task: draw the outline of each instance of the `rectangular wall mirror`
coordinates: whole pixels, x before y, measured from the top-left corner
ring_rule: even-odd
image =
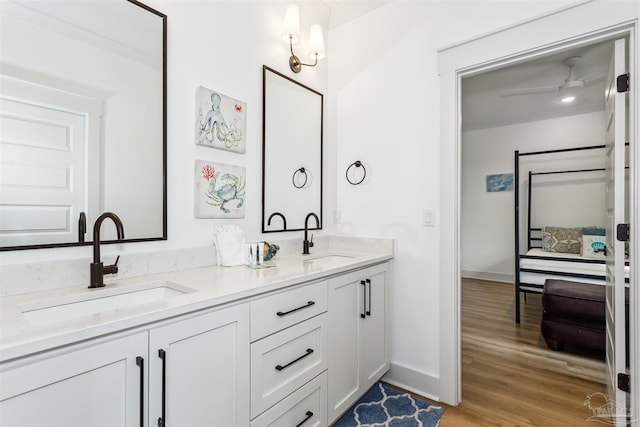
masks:
[[[309,222],[310,229],[322,228],[322,155],[323,133],[323,95],[318,92],[295,81],[264,65],[263,70],[263,205],[262,232],[270,232],[303,230],[306,215],[313,213],[321,220],[317,228],[315,220],[311,218]]]
[[[166,16],[134,0],[68,0],[56,1],[4,0],[0,12],[0,176],[0,250],[30,249],[91,244],[94,220],[105,211],[115,212],[123,221],[126,241],[162,240],[167,238],[166,201]],[[115,227],[103,227],[102,241],[115,239]]]

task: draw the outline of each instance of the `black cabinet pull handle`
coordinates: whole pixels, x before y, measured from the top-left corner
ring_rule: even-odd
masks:
[[[366,318],[366,283],[363,279],[360,283],[362,285],[363,295],[363,305],[362,309],[363,311],[360,315],[361,318],[364,319]]]
[[[299,427],[303,425],[306,422],[312,417],[313,417],[314,413],[310,411],[307,411],[305,415],[307,416],[299,423],[294,427]]]
[[[140,356],[136,356],[136,363],[140,368],[140,412],[139,416],[140,418],[140,427],[144,427],[144,358]]]
[[[166,354],[165,350],[161,349],[158,352],[158,356],[162,361],[162,395],[161,416],[158,420],[158,427],[165,427],[166,425],[165,410],[166,412]]]
[[[370,316],[371,314],[371,295],[372,291],[371,282],[370,278],[365,280],[369,287],[368,305],[368,309],[366,311],[366,315]]]
[[[316,304],[315,303],[314,301],[308,301],[308,303],[304,305],[291,310],[285,312],[279,311],[275,314],[280,317],[281,317],[295,312],[312,306]]]
[[[308,356],[314,352],[314,350],[310,348],[307,348],[305,354],[304,354],[296,359],[284,365],[279,365],[275,366],[276,370],[280,371],[303,359]]]

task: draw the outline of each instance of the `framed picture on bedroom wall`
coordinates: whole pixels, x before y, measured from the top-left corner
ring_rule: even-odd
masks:
[[[498,192],[513,191],[513,173],[505,173],[503,174],[494,174],[486,176],[486,192]]]

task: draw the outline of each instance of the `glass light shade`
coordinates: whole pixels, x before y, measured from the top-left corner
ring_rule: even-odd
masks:
[[[300,31],[299,16],[299,9],[297,5],[291,4],[286,7],[285,15],[283,23],[282,35],[282,39],[285,43],[289,43],[291,38],[292,44],[297,44],[300,40],[299,35]]]
[[[309,55],[311,59],[315,59],[316,55],[318,60],[325,58],[325,50],[323,37],[322,28],[319,24],[313,24],[310,28],[309,45],[310,55]]]
[[[576,99],[576,93],[577,91],[573,88],[564,86],[560,90],[558,94],[558,98],[561,103],[566,104],[573,103]]]

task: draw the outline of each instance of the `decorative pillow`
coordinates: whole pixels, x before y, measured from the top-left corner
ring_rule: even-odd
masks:
[[[581,248],[580,238],[582,237],[583,227],[556,227],[544,226],[542,230],[543,237],[542,244],[542,250],[550,252],[567,253],[580,254]]]
[[[606,236],[606,230],[605,228],[601,228],[594,226],[590,227],[584,227],[582,230],[582,234],[585,235],[602,236]]]
[[[599,235],[592,235],[584,234],[582,237],[582,256],[590,258],[605,258],[606,242],[606,237]]]

